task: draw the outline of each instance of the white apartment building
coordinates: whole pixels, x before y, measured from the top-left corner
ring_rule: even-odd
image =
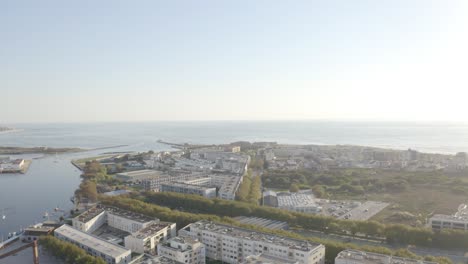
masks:
[[[131,259],[131,251],[120,246],[110,243],[99,238],[86,233],[67,225],[63,225],[54,231],[54,236],[61,240],[72,243],[78,246],[86,251],[91,255],[104,259],[107,263],[112,264],[123,264],[130,263]]]
[[[207,257],[213,259],[233,264],[245,261],[248,256],[264,254],[274,258],[278,258],[290,261],[295,261],[301,264],[309,263],[312,264],[324,264],[325,256],[325,247],[320,244],[311,244],[306,241],[292,239],[255,231],[211,222],[203,220],[191,224],[178,231],[180,236],[184,236],[196,239],[205,244]]]
[[[88,210],[72,220],[73,227],[84,232],[91,233],[98,229],[101,225],[106,224],[117,229],[132,233],[144,228],[157,219],[140,214],[128,211],[113,207],[99,205]]]
[[[124,242],[125,248],[130,249],[138,253],[147,253],[154,254],[156,251],[156,247],[159,242],[165,241],[169,238],[176,236],[176,224],[174,223],[160,222],[159,219],[154,218],[144,215],[124,210],[114,207],[97,205],[99,206],[91,208],[72,220],[73,227],[83,232],[90,233],[95,231],[105,224],[111,227],[130,233],[129,235],[124,237]]]
[[[165,243],[158,244],[158,256],[164,257],[173,260],[178,263],[197,264],[205,264],[206,259],[205,252],[205,246],[197,240],[193,239],[189,237],[174,237],[169,240]]]
[[[154,254],[156,253],[156,246],[160,243],[164,242],[168,239],[176,236],[176,224],[167,222],[157,222],[155,221],[146,227],[124,238],[124,242],[125,248],[132,250],[132,252],[140,253],[141,254],[145,253]]]
[[[216,192],[216,188],[214,187],[208,187],[199,185],[184,183],[186,182],[172,182],[168,183],[165,183],[161,185],[161,187],[160,191],[163,192],[175,192],[179,193],[197,195],[202,196],[206,198],[216,198],[217,193]]]
[[[438,231],[444,229],[451,229],[468,230],[468,209],[467,205],[463,204],[459,206],[458,211],[453,215],[434,214],[429,220],[429,224],[433,230]]]
[[[380,254],[361,251],[353,250],[344,250],[339,253],[335,259],[335,264],[373,264],[377,263],[382,264],[437,264],[436,262],[432,262],[412,259],[403,258]]]
[[[157,192],[161,191],[161,186],[162,184],[166,184],[177,181],[185,181],[194,179],[198,177],[198,175],[197,174],[187,173],[179,173],[181,174],[171,175],[166,174],[159,177],[143,179],[141,182],[143,188],[147,191],[152,191]]]

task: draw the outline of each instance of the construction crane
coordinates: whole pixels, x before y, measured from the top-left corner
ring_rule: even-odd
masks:
[[[0,260],[4,258],[8,257],[17,253],[30,247],[32,247],[33,251],[33,264],[39,264],[38,249],[37,241],[33,241],[33,242],[27,244],[10,251],[6,253],[0,255]]]

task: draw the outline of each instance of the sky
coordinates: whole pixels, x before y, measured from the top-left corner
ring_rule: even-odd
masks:
[[[325,1],[223,0],[120,1],[116,0],[50,1],[3,0],[0,4],[0,123],[43,122],[93,122],[183,120],[313,120],[317,119],[348,120],[448,121],[463,122],[468,120],[466,104],[468,92],[468,0],[329,0]]]

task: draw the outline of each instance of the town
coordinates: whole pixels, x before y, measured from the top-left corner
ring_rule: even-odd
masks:
[[[445,230],[467,230],[466,204],[454,215],[435,214],[425,220],[424,229],[380,224],[372,220],[390,206],[389,202],[364,199],[332,199],[314,184],[308,185],[304,181],[279,182],[275,177],[303,171],[325,173],[338,169],[383,169],[393,171],[422,171],[435,170],[460,171],[466,168],[466,154],[446,155],[420,153],[414,150],[402,151],[350,146],[302,146],[282,145],[272,142],[251,143],[236,142],[224,145],[197,145],[168,143],[176,150],[159,152],[112,153],[73,161],[74,165],[82,170],[82,183],[72,199],[75,205],[68,218],[53,222],[49,221],[29,227],[12,239],[33,243],[38,240],[45,249],[53,253],[62,250],[62,243],[71,243],[90,255],[96,262],[113,263],[225,263],[451,263],[450,259],[442,257],[422,257],[408,250],[393,251],[391,245],[395,243],[447,249],[453,247],[436,237]],[[422,241],[408,237],[406,241],[399,238],[404,232],[422,232]],[[339,236],[338,242],[318,239],[313,236],[303,236],[310,231],[322,236]],[[349,242],[355,239],[365,239],[369,245],[360,247]]]

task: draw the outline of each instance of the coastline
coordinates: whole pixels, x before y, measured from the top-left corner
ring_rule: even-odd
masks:
[[[8,130],[4,130],[0,131],[0,135],[3,134],[13,133],[20,132],[24,131],[24,129],[6,129]]]

